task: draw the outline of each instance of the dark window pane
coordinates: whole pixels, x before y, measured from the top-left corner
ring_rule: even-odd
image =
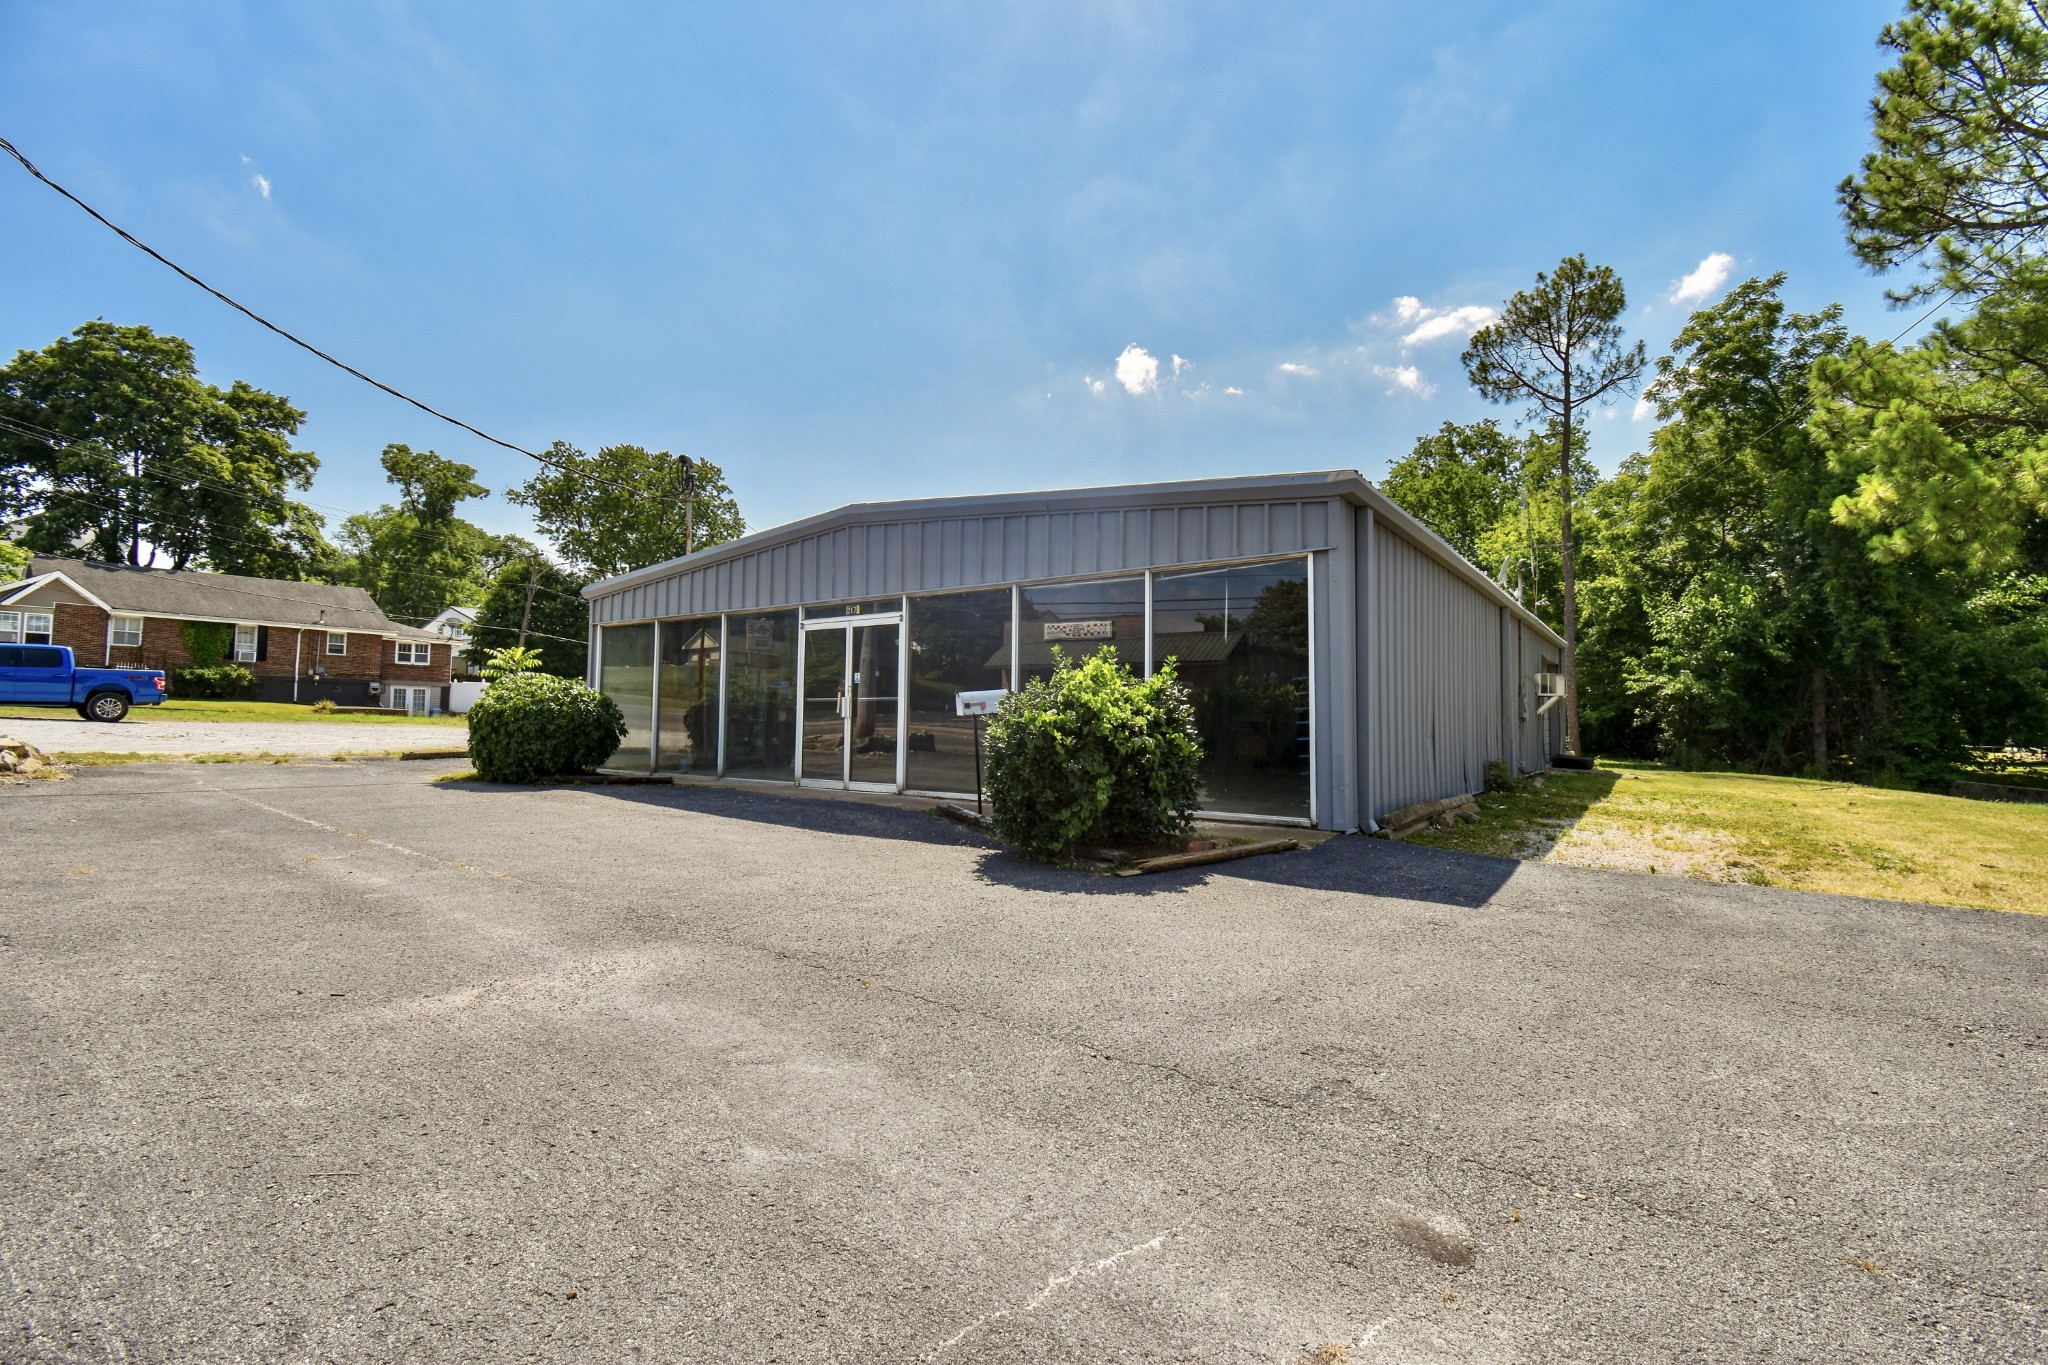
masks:
[[[1019,621],[1022,677],[1049,676],[1053,670],[1053,651],[1056,647],[1069,659],[1079,661],[1106,647],[1114,647],[1119,661],[1142,673],[1144,664],[1144,585],[1142,577],[1022,588]]]
[[[908,785],[914,790],[971,794],[975,789],[973,719],[955,715],[956,693],[1009,688],[1008,641],[1011,623],[1011,593],[1006,589],[916,598],[909,604],[910,646]]]
[[[1307,818],[1309,811],[1308,610],[1305,560],[1154,577],[1154,667],[1174,658],[1176,674],[1191,694],[1204,750],[1202,809],[1214,811]]]
[[[787,611],[747,616],[735,615],[728,618],[726,642],[726,775],[792,781],[796,730],[796,614]]]
[[[609,767],[646,770],[650,764],[653,723],[653,672],[654,628],[652,624],[604,627],[602,638],[600,689],[620,706],[628,728],[626,735],[608,762]]]
[[[720,641],[720,621],[718,616],[660,622],[659,725],[657,736],[657,770],[686,773],[712,773],[716,772]]]

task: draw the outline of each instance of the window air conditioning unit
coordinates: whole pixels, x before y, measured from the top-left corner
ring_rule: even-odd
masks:
[[[1541,716],[1563,699],[1565,692],[1565,679],[1563,674],[1543,672],[1534,675],[1536,692],[1541,702],[1536,713]]]

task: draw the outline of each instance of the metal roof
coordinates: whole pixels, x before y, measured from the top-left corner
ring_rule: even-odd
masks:
[[[851,504],[592,583],[581,590],[585,599],[596,600],[654,580],[688,573],[844,527],[947,517],[983,517],[1148,506],[1209,506],[1283,498],[1301,500],[1334,498],[1373,510],[1376,517],[1471,586],[1558,645],[1563,643],[1550,628],[1489,576],[1354,470],[1328,470],[1221,478]]]
[[[39,556],[31,560],[28,579],[5,589],[8,598],[32,588],[39,580],[59,575],[115,612],[174,618],[317,627],[376,634],[401,639],[442,641],[445,637],[391,621],[363,588],[184,570],[174,570]]]

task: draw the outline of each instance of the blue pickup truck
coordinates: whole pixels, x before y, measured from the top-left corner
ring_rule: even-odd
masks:
[[[160,670],[76,668],[71,648],[57,646],[0,644],[0,704],[68,706],[85,719],[112,723],[122,720],[133,705],[155,705],[165,700],[166,675]]]

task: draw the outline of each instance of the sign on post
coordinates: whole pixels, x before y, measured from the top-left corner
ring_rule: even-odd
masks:
[[[1009,694],[1006,689],[956,692],[956,715],[973,717],[974,746],[977,814],[983,810],[983,795],[981,737],[981,717],[995,712],[1003,699]]]
[[[956,693],[956,716],[977,716],[993,714],[1004,697],[1010,694],[1005,689],[977,691],[963,691]]]

